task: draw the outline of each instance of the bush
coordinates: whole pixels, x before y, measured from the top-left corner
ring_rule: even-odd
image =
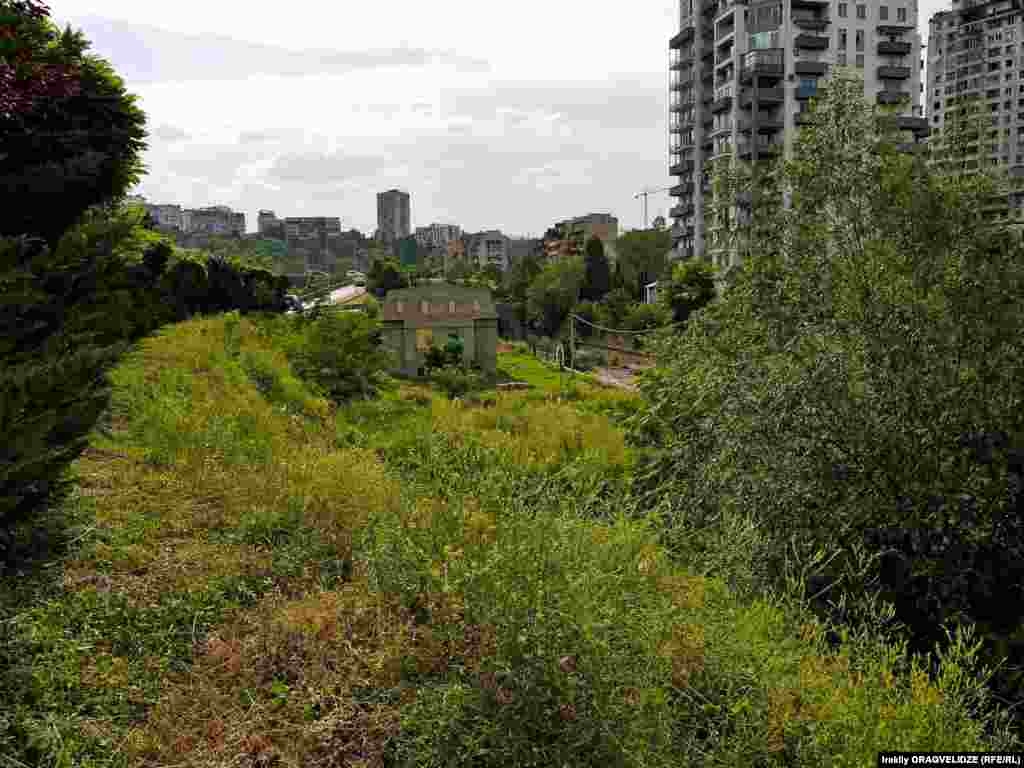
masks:
[[[337,400],[345,400],[357,395],[368,396],[375,391],[389,363],[389,356],[380,349],[380,333],[378,323],[361,312],[347,312],[327,309],[312,316],[304,328],[300,345],[290,350],[290,357],[299,375],[315,383],[328,396]]]
[[[604,365],[604,355],[598,350],[583,348],[585,349],[577,349],[572,367],[581,371],[587,371]]]
[[[485,377],[479,372],[455,366],[447,366],[434,371],[431,378],[451,398],[461,397],[469,393],[485,388],[487,384]]]
[[[985,222],[979,212],[999,187],[983,175],[946,177],[922,160],[896,154],[862,106],[859,84],[838,78],[817,108],[827,115],[799,137],[798,162],[784,168],[794,203],[792,214],[766,207],[762,226],[780,229],[751,237],[748,258],[732,271],[725,296],[693,317],[684,335],[662,341],[657,351],[664,373],[643,384],[649,405],[635,421],[634,436],[657,454],[643,475],[659,488],[673,544],[690,552],[695,561],[737,540],[736,531],[752,528],[744,575],[762,589],[779,588],[787,571],[836,620],[860,621],[854,611],[829,607],[864,594],[878,594],[896,605],[895,620],[909,627],[912,651],[930,651],[944,639],[944,624],[978,623],[993,655],[1011,654],[1009,669],[995,678],[1004,698],[1020,701],[1021,628],[1024,623],[1024,493],[1024,411],[1020,402],[1024,373],[1019,341],[1024,333],[1024,262],[1019,240]],[[823,208],[839,212],[826,234],[811,223]],[[767,190],[771,177],[756,177],[753,188]]]

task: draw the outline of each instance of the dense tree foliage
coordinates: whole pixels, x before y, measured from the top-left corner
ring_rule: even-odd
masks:
[[[775,195],[761,196],[759,216],[729,225],[747,257],[732,272],[727,293],[692,318],[685,333],[659,342],[660,373],[645,384],[649,406],[634,424],[636,440],[653,451],[642,488],[657,489],[672,544],[712,569],[726,557],[745,566],[748,586],[769,589],[795,576],[823,605],[878,594],[895,604],[895,618],[910,628],[913,650],[929,650],[944,637],[944,622],[978,622],[992,652],[1011,654],[1011,664],[997,678],[1005,695],[1017,688],[1023,655],[1017,639],[1024,614],[1024,496],[1020,493],[1024,442],[1024,354],[1024,261],[1019,239],[979,214],[1002,184],[993,172],[961,174],[938,171],[926,156],[897,153],[898,138],[865,105],[858,79],[837,72],[795,144],[794,159],[779,166],[778,184],[792,202],[786,209]],[[721,167],[715,186],[739,192],[751,175]],[[715,202],[727,209],[735,196]]]
[[[381,299],[390,290],[407,287],[409,283],[398,262],[393,259],[381,259],[374,261],[367,276],[367,289]]]
[[[584,262],[585,271],[581,294],[584,299],[594,301],[600,300],[611,288],[611,274],[609,261],[605,253],[604,244],[599,238],[593,236],[586,242]]]
[[[565,258],[546,264],[531,285],[528,294],[528,315],[532,323],[543,335],[552,336],[558,332],[572,308],[579,300],[584,274],[584,266],[582,258],[578,257]]]
[[[81,33],[69,28],[59,35],[45,17],[26,20],[22,15],[17,23],[6,25],[6,45],[23,52],[28,60],[19,65],[26,72],[49,67],[76,74],[72,91],[18,101],[21,107],[0,116],[0,187],[6,191],[4,216],[0,220],[0,235],[17,236],[28,232],[42,237],[52,246],[88,207],[114,200],[139,180],[142,171],[141,154],[145,147],[145,116],[136,104],[136,98],[125,91],[123,82],[103,59],[85,53],[90,46]],[[8,5],[0,7],[6,18],[19,14]]]
[[[671,321],[678,323],[685,323],[693,313],[701,309],[713,300],[716,294],[715,278],[716,270],[711,264],[703,260],[690,259],[675,263],[667,276],[658,281],[658,301],[671,315]]]
[[[671,235],[668,231],[650,230],[635,230],[623,234],[616,241],[617,267],[622,285],[636,301],[640,299],[644,285],[659,279],[665,269],[671,246]]]

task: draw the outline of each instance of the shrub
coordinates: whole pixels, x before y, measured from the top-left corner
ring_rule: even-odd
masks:
[[[584,348],[576,350],[573,366],[576,370],[584,371],[588,371],[594,368],[604,365],[604,356],[599,350]]]
[[[380,348],[380,335],[378,323],[361,312],[346,312],[329,309],[315,314],[304,329],[301,345],[289,351],[295,368],[302,377],[314,382],[332,399],[342,400],[359,395],[368,396],[374,392],[389,363],[388,355]]]
[[[431,378],[451,398],[462,397],[468,393],[485,388],[487,383],[485,377],[479,372],[455,366],[447,366],[434,371]]]
[[[656,351],[665,374],[643,384],[649,405],[635,423],[637,439],[656,449],[658,457],[644,474],[661,489],[674,545],[689,548],[696,558],[730,544],[735,530],[754,525],[759,542],[746,559],[757,571],[748,575],[764,589],[777,587],[787,568],[799,573],[808,597],[817,592],[820,610],[868,591],[896,603],[895,619],[910,628],[913,651],[929,651],[943,639],[944,623],[979,623],[993,653],[1012,652],[1011,667],[1024,658],[1018,639],[1024,616],[1024,570],[1015,565],[1024,548],[1021,450],[1024,446],[1024,413],[1020,398],[1024,373],[1019,341],[1024,331],[1024,271],[1019,240],[984,220],[980,212],[1000,187],[983,174],[945,175],[922,159],[897,154],[862,104],[859,83],[839,77],[816,108],[824,115],[797,142],[798,161],[775,170],[791,190],[792,212],[762,202],[759,229],[736,232],[747,259],[731,271],[725,296],[701,310],[681,337],[665,339]],[[1002,672],[996,678],[1005,698],[1021,699],[1020,679]],[[755,176],[752,189],[769,191],[773,176]],[[827,231],[815,223],[822,210],[831,217]],[[855,621],[853,612],[836,608],[833,617]]]

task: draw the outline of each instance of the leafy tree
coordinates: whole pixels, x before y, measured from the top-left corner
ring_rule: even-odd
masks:
[[[670,277],[659,281],[658,290],[659,303],[669,311],[673,323],[685,323],[693,313],[701,309],[713,300],[716,294],[715,278],[716,270],[711,264],[702,260],[687,259],[672,265]]]
[[[289,352],[297,373],[317,384],[327,396],[337,400],[343,400],[358,396],[368,396],[374,392],[389,362],[388,354],[380,346],[379,322],[362,312],[346,311],[329,308],[314,313],[305,331],[302,344]]]
[[[31,111],[43,100],[68,97],[79,92],[79,70],[74,61],[61,61],[51,45],[55,36],[52,25],[48,22],[49,8],[36,0],[0,0],[0,120]]]
[[[4,216],[0,220],[0,236],[39,235],[53,248],[63,233],[92,205],[106,204],[121,196],[138,181],[142,172],[141,154],[145,147],[145,116],[108,63],[95,56],[86,54],[89,44],[80,31],[74,32],[69,28],[59,35],[48,20],[19,12],[9,1],[0,6],[5,21],[6,48],[13,46],[23,59],[22,74],[14,74],[19,83],[27,72],[53,69],[65,73],[57,79],[65,84],[70,73],[74,73],[74,89],[44,98],[15,99],[20,106],[0,116],[0,187],[7,193]]]
[[[978,215],[987,202],[1005,186],[995,172],[960,174],[936,169],[924,154],[897,153],[898,137],[864,101],[859,79],[838,71],[821,92],[812,124],[802,129],[778,179],[789,208],[762,197],[764,223],[776,216],[776,231],[732,221],[749,255],[733,270],[728,290],[691,319],[685,333],[658,341],[660,373],[643,386],[649,405],[634,423],[634,438],[655,451],[637,486],[661,499],[671,544],[712,568],[727,551],[734,584],[753,589],[780,588],[795,579],[834,618],[852,621],[876,616],[860,597],[878,595],[895,605],[895,618],[909,627],[913,651],[933,650],[947,622],[978,622],[991,653],[1012,653],[1011,668],[1023,661],[1014,637],[1024,617],[1024,411],[1021,400],[1024,365],[1019,340],[1024,332],[1024,261],[1019,237]],[[1018,678],[1006,673],[994,678],[1004,697],[1020,700]],[[748,544],[738,549],[736,531],[749,531]]]
[[[368,290],[382,299],[390,290],[406,287],[409,283],[398,262],[392,258],[374,261],[367,276]]]
[[[611,275],[610,266],[601,240],[594,235],[586,242],[585,255],[585,274],[581,294],[583,298],[594,301],[599,301],[611,288]]]
[[[584,271],[582,258],[574,257],[560,260],[546,264],[528,290],[528,317],[533,323],[541,328],[544,335],[551,336],[555,335],[565,320],[570,310],[579,300]]]
[[[663,273],[671,247],[671,235],[669,231],[649,230],[634,230],[623,234],[616,241],[617,269],[621,269],[621,284],[635,299],[639,299],[644,285],[657,279]]]

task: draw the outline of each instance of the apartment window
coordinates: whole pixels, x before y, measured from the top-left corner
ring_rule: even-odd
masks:
[[[839,17],[843,18],[847,18],[847,9],[848,5],[844,2],[838,3],[838,13]]]
[[[864,68],[864,54],[856,54],[856,67],[860,68]]]
[[[897,8],[897,20],[900,22],[906,22],[906,8]]]
[[[941,106],[941,102],[937,101],[933,103],[933,110],[937,111],[940,110]]]
[[[888,20],[888,6],[880,6],[879,11],[879,19],[883,21]]]
[[[847,46],[847,29],[839,29],[839,48],[845,50]]]
[[[837,53],[837,64],[840,66],[847,66],[847,57],[845,52]]]
[[[855,31],[855,47],[857,51],[864,51],[864,30],[859,29]]]
[[[857,18],[860,19],[866,19],[866,5],[858,4],[856,8]]]

